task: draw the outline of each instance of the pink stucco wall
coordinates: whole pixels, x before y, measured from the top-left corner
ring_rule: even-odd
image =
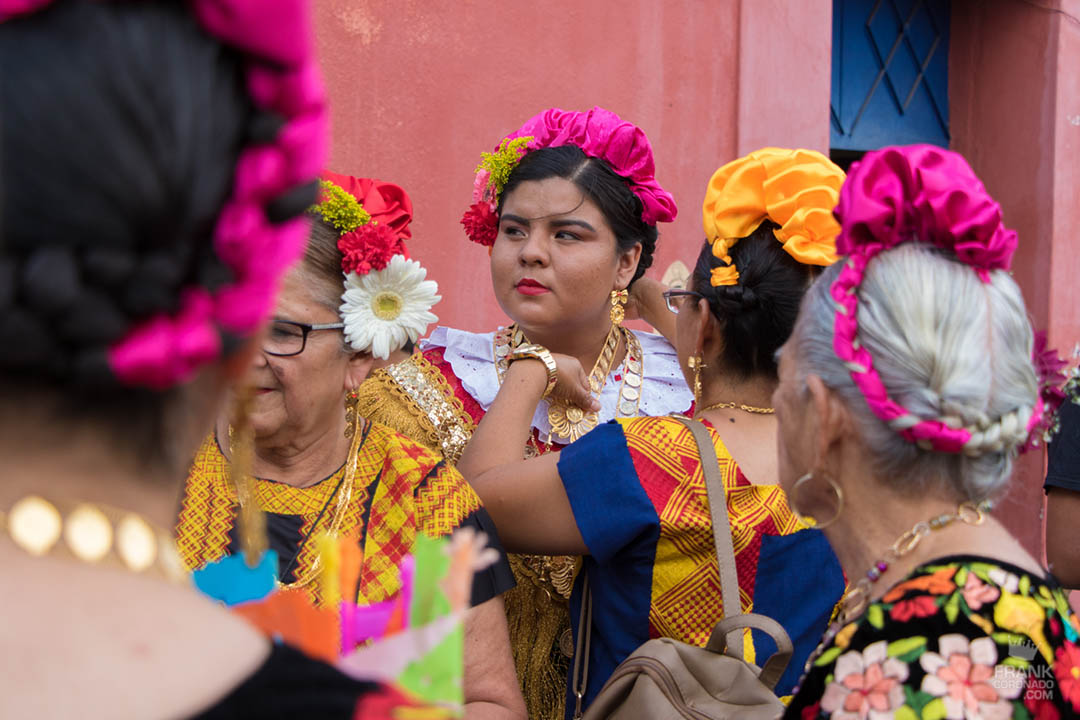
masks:
[[[1052,344],[1067,352],[1080,337],[1080,296],[1075,289],[1080,273],[1080,245],[1076,230],[1080,225],[1080,52],[1080,0],[1052,0],[1041,5],[1003,0],[953,0],[949,90],[953,147],[965,155],[1004,210],[1006,222],[1019,232],[1020,245],[1013,267],[1036,328],[1049,329]],[[1043,544],[1042,524],[1044,453],[1036,451],[1020,459],[1012,490],[998,514],[1029,549],[1041,555]]]
[[[336,171],[394,181],[406,188],[415,203],[412,250],[439,283],[444,299],[436,309],[442,323],[473,330],[490,329],[505,320],[491,296],[486,251],[466,241],[458,222],[469,201],[473,171],[481,153],[533,114],[550,106],[576,110],[602,105],[643,127],[654,144],[658,180],[675,195],[681,211],[675,223],[663,226],[653,273],[658,278],[675,258],[691,265],[702,240],[700,204],[709,175],[724,162],[765,144],[798,145],[827,150],[831,13],[829,0],[793,3],[782,0],[699,0],[596,2],[553,0],[545,3],[405,0],[319,0],[317,6],[317,37],[332,104],[333,142],[330,167]]]

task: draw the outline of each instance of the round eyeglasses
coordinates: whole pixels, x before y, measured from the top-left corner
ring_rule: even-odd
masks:
[[[299,355],[305,348],[309,333],[316,331],[329,330],[339,330],[344,328],[344,323],[334,323],[312,324],[280,320],[276,320],[271,323],[266,338],[263,343],[263,351],[272,356],[285,357]]]
[[[676,314],[679,312],[680,307],[684,304],[685,298],[689,297],[704,298],[702,294],[693,291],[677,289],[670,289],[662,293],[669,311]]]

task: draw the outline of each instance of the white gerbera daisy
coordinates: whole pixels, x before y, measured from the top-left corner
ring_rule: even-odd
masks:
[[[345,327],[344,334],[353,349],[359,352],[370,351],[376,358],[387,359],[392,351],[402,348],[410,340],[414,342],[425,332],[428,325],[439,318],[429,311],[440,299],[437,283],[426,279],[426,270],[417,262],[396,254],[383,270],[360,275],[350,273],[346,275],[340,310]]]

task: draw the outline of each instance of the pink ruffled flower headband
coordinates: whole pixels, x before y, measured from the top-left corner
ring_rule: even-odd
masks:
[[[829,292],[837,305],[833,346],[876,416],[898,430],[909,441],[940,452],[961,453],[972,436],[968,429],[953,427],[943,421],[918,418],[890,397],[868,351],[857,341],[857,290],[872,257],[909,240],[952,251],[960,261],[971,266],[984,282],[989,282],[991,270],[1007,270],[1017,246],[1017,234],[1003,225],[1000,206],[991,198],[962,155],[931,145],[914,145],[905,147],[893,147],[867,153],[861,161],[854,163],[842,188],[835,214],[843,226],[836,242],[838,254],[847,256]],[[1040,377],[1043,393],[1038,398],[1027,428],[1029,436],[1052,410],[1053,380]]]
[[[272,140],[258,142],[240,151],[230,195],[219,216],[213,238],[215,252],[233,274],[232,282],[212,292],[196,285],[183,290],[176,314],[159,314],[139,322],[108,349],[109,366],[121,384],[163,390],[190,379],[201,366],[219,357],[222,349],[221,331],[243,336],[258,328],[270,312],[279,280],[304,249],[309,227],[301,212],[316,199],[316,180],[327,150],[326,102],[312,45],[307,0],[190,0],[188,4],[200,24],[212,35],[244,55],[247,86],[257,110],[279,116],[285,122]],[[47,7],[53,0],[0,0],[0,22]],[[296,217],[270,219],[267,209],[276,200],[287,197],[297,209]],[[304,192],[307,202],[291,197]]]
[[[461,221],[470,240],[489,247],[494,244],[497,233],[497,208],[500,194],[514,168],[526,154],[538,149],[571,145],[577,146],[588,156],[604,160],[616,174],[625,179],[629,188],[642,202],[642,221],[648,225],[675,220],[677,209],[674,198],[656,182],[652,148],[644,132],[612,112],[597,106],[587,112],[570,112],[552,108],[536,115],[516,131],[502,139],[492,153],[483,153],[474,183],[473,202]]]

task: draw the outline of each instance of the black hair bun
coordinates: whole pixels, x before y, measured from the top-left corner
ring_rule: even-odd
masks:
[[[693,272],[693,288],[705,296],[715,317],[723,323],[724,347],[721,363],[727,370],[746,376],[759,373],[776,374],[775,352],[785,342],[793,330],[801,299],[816,269],[802,264],[789,255],[775,237],[774,230],[778,226],[766,219],[748,236],[739,240],[728,252],[739,274],[736,285],[712,287],[710,280],[713,269],[723,264],[713,253],[710,245],[705,243]]]

